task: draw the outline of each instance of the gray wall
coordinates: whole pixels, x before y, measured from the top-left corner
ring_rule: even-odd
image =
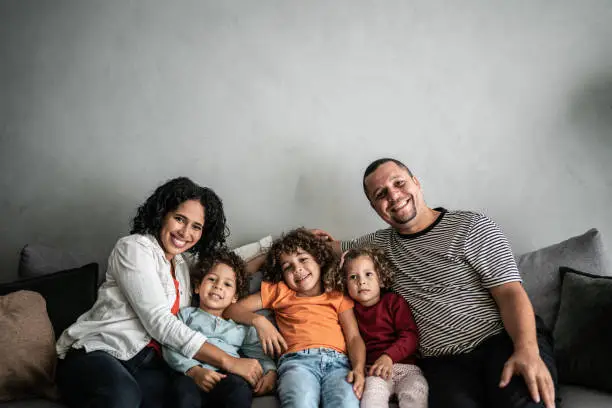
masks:
[[[588,0],[558,1],[284,1],[61,1],[5,0],[0,3],[0,279],[15,277],[19,248],[33,241],[74,250],[103,263],[115,240],[126,232],[135,208],[161,181],[183,174],[215,189],[224,200],[235,245],[299,225],[322,227],[345,239],[382,226],[361,193],[361,171],[370,160],[388,154],[406,161],[421,179],[429,205],[484,210],[502,226],[518,253],[547,245],[597,226],[611,249],[612,241],[612,2]]]

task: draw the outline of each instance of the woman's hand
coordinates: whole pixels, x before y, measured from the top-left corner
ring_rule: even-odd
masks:
[[[270,370],[261,378],[255,386],[253,391],[255,396],[265,395],[269,393],[273,392],[276,386],[277,374],[275,370]]]
[[[262,346],[264,353],[272,357],[276,355],[280,356],[283,352],[287,350],[287,345],[286,341],[270,321],[264,316],[259,316],[253,320],[253,325],[256,330]]]
[[[386,354],[382,354],[373,364],[368,371],[368,376],[377,376],[387,380],[391,378],[393,366],[393,362],[391,358]]]
[[[187,371],[185,374],[192,378],[197,386],[206,392],[210,392],[216,385],[221,380],[227,376],[225,375],[213,370],[208,369],[200,366],[194,366]]]

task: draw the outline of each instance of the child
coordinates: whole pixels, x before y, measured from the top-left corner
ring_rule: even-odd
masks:
[[[239,352],[246,356],[258,359],[265,373],[253,389],[245,379],[234,374],[221,372],[216,368],[187,357],[170,348],[164,347],[163,352],[164,359],[174,369],[187,375],[178,378],[173,388],[172,406],[184,408],[190,407],[199,408],[206,405],[236,408],[240,407],[251,408],[252,394],[262,395],[273,391],[276,380],[275,363],[263,353],[255,329],[222,318],[223,311],[247,292],[248,283],[244,264],[239,256],[226,250],[218,250],[212,256],[202,259],[191,272],[191,278],[195,294],[199,296],[199,308],[187,307],[180,310],[178,317],[191,328],[200,332],[208,337],[207,341],[235,357],[239,357]]]
[[[346,288],[351,298],[356,301],[355,311],[361,335],[365,341],[367,353],[366,362],[368,366],[361,408],[387,407],[390,396],[396,393],[400,408],[427,408],[428,385],[419,367],[415,365],[418,342],[417,327],[407,303],[400,295],[386,291],[381,293],[381,289],[387,289],[392,283],[392,267],[381,249],[373,247],[364,247],[349,250],[343,257],[342,271],[346,281]]]
[[[297,229],[274,242],[268,254],[266,269],[260,292],[249,296],[229,308],[226,314],[236,321],[254,325],[259,333],[264,351],[269,354],[281,354],[278,365],[278,394],[282,407],[307,407],[318,408],[320,403],[324,407],[348,408],[358,407],[364,383],[365,345],[361,339],[353,311],[353,301],[337,290],[341,282],[332,280],[338,273],[338,259],[327,245],[305,229]],[[273,309],[281,335],[265,317],[252,313],[263,308]]]

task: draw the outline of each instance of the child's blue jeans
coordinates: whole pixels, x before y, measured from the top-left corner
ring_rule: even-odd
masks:
[[[282,408],[319,408],[319,404],[324,408],[342,408],[359,407],[359,401],[354,393],[352,385],[345,380],[350,369],[350,362],[346,355],[327,348],[313,348],[297,352],[285,354],[279,359],[278,372],[278,393]]]

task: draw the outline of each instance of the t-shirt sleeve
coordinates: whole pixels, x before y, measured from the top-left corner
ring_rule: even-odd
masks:
[[[274,283],[263,281],[261,285],[260,294],[261,292],[262,307],[265,309],[271,309],[273,303],[279,296],[280,287],[278,283]]]
[[[400,295],[394,294],[388,294],[387,304],[388,312],[393,318],[394,326],[397,334],[397,338],[384,352],[392,359],[395,364],[410,356],[416,352],[418,344],[418,333],[416,324],[408,304]]]
[[[354,301],[350,298],[346,296],[342,295],[341,295],[338,308],[338,315],[345,311],[354,307]]]
[[[465,243],[465,253],[468,263],[477,270],[481,277],[482,285],[486,288],[490,288],[512,282],[522,282],[509,242],[499,227],[493,221],[486,217],[481,215],[475,221],[472,225]]]
[[[341,241],[340,240],[340,244],[342,252],[348,251],[350,249],[358,247],[369,244],[375,244],[378,232],[374,232],[351,240]]]

